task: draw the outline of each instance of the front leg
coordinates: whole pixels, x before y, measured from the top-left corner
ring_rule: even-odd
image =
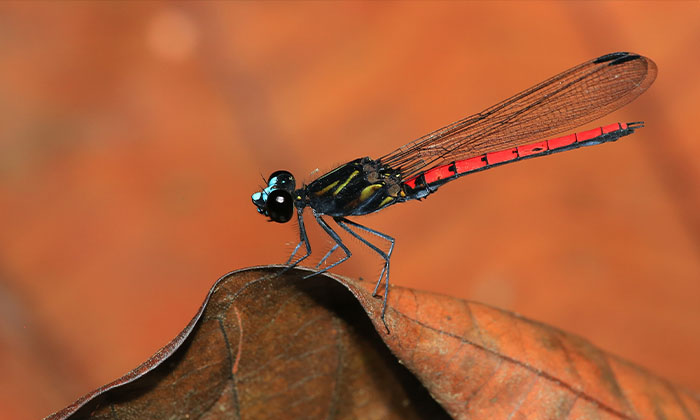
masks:
[[[307,234],[305,228],[303,217],[303,209],[297,208],[298,221],[300,234],[300,240],[294,250],[285,264],[288,267],[284,270],[286,271],[297,266],[300,262],[307,258],[311,253],[311,249]],[[306,249],[306,254],[297,260],[292,264],[291,263],[294,257],[303,243]]]
[[[344,244],[339,236],[316,211],[312,209],[312,211],[317,222],[323,229],[335,242],[335,244],[333,248],[327,255],[324,259],[328,257],[338,246],[345,252],[345,256],[338,261],[319,271],[313,273],[304,277],[304,278],[308,278],[325,272],[345,261],[350,258],[351,254],[350,250]]]

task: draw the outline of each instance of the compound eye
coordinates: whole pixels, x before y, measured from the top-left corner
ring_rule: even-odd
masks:
[[[280,223],[288,222],[292,217],[294,206],[291,194],[285,190],[273,190],[268,196],[266,204],[267,213],[271,220]]]
[[[294,191],[295,187],[295,179],[293,175],[289,172],[284,170],[279,170],[272,173],[268,179],[268,187],[273,187],[276,189],[283,189],[289,191],[290,193]]]

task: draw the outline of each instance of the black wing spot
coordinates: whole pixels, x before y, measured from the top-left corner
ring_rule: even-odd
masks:
[[[611,66],[618,65],[623,63],[641,58],[641,56],[634,54],[632,54],[627,56],[616,59],[608,64]]]
[[[614,52],[616,53],[612,53],[604,55],[600,57],[599,57],[592,62],[596,63],[601,63],[621,58],[629,55],[629,53],[627,52]]]

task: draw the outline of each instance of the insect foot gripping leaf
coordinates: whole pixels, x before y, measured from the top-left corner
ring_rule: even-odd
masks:
[[[636,366],[601,351],[583,339],[492,307],[447,297],[394,287],[386,319],[392,334],[387,334],[381,319],[382,301],[371,296],[375,285],[334,276],[303,277],[308,271],[294,269],[279,276],[280,267],[236,271],[219,279],[194,319],[174,340],[146,362],[118,380],[86,395],[48,419],[143,419],[147,418],[190,419],[446,419],[700,419],[700,398],[671,385]]]

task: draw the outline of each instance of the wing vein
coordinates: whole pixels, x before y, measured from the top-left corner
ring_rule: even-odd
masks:
[[[457,121],[411,142],[380,158],[381,163],[399,171],[405,180],[424,170],[450,162],[521,145],[566,131],[601,117],[632,101],[648,88],[656,77],[656,66],[651,59],[631,53],[613,53],[581,64],[542,82],[480,112]]]

